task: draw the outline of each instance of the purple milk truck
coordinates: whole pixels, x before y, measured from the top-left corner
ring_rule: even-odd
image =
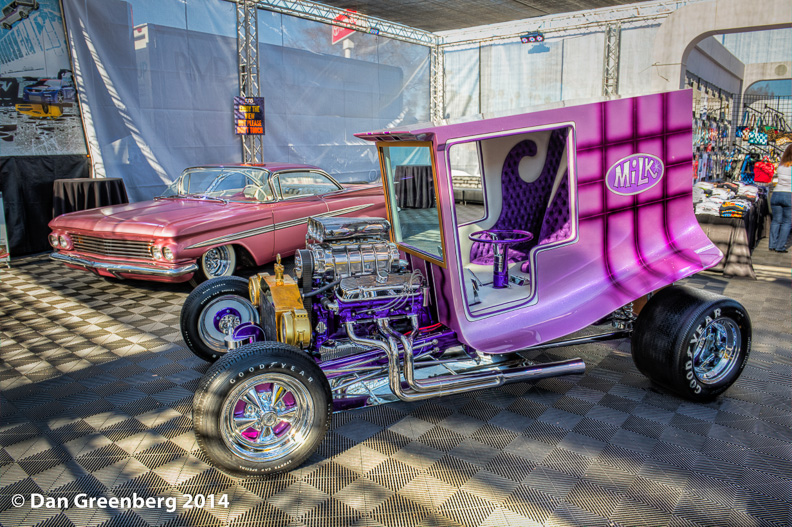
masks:
[[[325,436],[333,412],[396,400],[411,401],[586,371],[582,359],[537,364],[525,357],[527,352],[604,340],[630,338],[633,359],[638,369],[656,384],[692,401],[709,401],[726,390],[741,375],[751,348],[751,323],[745,309],[732,299],[672,284],[715,265],[723,256],[697,225],[692,206],[692,153],[691,92],[686,90],[444,125],[431,125],[356,134],[376,145],[386,197],[387,218],[310,218],[304,248],[295,254],[294,278],[278,263],[273,274],[211,279],[193,291],[182,308],[181,327],[185,342],[196,355],[214,363],[201,381],[194,398],[194,424],[200,446],[218,468],[235,475],[267,474],[293,470],[312,454]]]

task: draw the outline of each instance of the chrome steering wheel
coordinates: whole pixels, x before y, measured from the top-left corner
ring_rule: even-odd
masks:
[[[533,236],[530,232],[518,230],[483,230],[469,234],[469,239],[473,241],[492,245],[494,257],[493,266],[493,288],[504,288],[508,287],[509,278],[508,265],[508,249],[510,245],[527,242],[532,240]]]

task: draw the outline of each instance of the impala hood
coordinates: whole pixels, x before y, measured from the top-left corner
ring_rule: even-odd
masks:
[[[253,203],[225,203],[217,201],[193,199],[164,199],[104,207],[60,215],[49,223],[50,228],[100,233],[160,237],[173,237],[201,232],[205,230],[222,228],[223,225],[238,225],[246,223],[242,220],[261,221],[261,215],[246,215],[246,209],[260,208]]]

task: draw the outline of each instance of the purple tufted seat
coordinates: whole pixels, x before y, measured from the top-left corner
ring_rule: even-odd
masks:
[[[532,241],[513,246],[509,249],[509,263],[525,260],[531,247],[537,244],[543,229],[543,221],[554,182],[565,148],[566,129],[552,131],[549,142],[547,154],[541,174],[535,181],[529,183],[520,178],[518,167],[524,156],[535,156],[538,150],[534,141],[527,139],[520,142],[511,149],[504,162],[501,180],[503,203],[500,215],[491,229],[504,230],[524,230],[532,233],[535,237]],[[474,242],[471,247],[470,262],[476,264],[491,264],[493,260],[492,245]],[[568,187],[566,193],[568,217]]]
[[[568,239],[571,235],[568,170],[564,174],[552,202],[546,212],[542,223],[538,245],[544,245]],[[522,272],[528,272],[530,266],[528,260],[522,262],[521,269]]]
[[[561,183],[560,183],[552,202],[548,208],[543,221],[539,239],[539,245],[543,245],[567,239],[571,234],[569,192],[568,171],[565,171]]]

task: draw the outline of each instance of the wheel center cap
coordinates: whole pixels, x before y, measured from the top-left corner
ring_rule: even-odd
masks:
[[[222,331],[226,332],[226,331],[234,328],[240,324],[240,319],[233,315],[225,315],[221,320],[219,325]]]
[[[265,412],[261,417],[261,423],[265,426],[270,427],[274,425],[277,421],[277,415],[273,412]]]

